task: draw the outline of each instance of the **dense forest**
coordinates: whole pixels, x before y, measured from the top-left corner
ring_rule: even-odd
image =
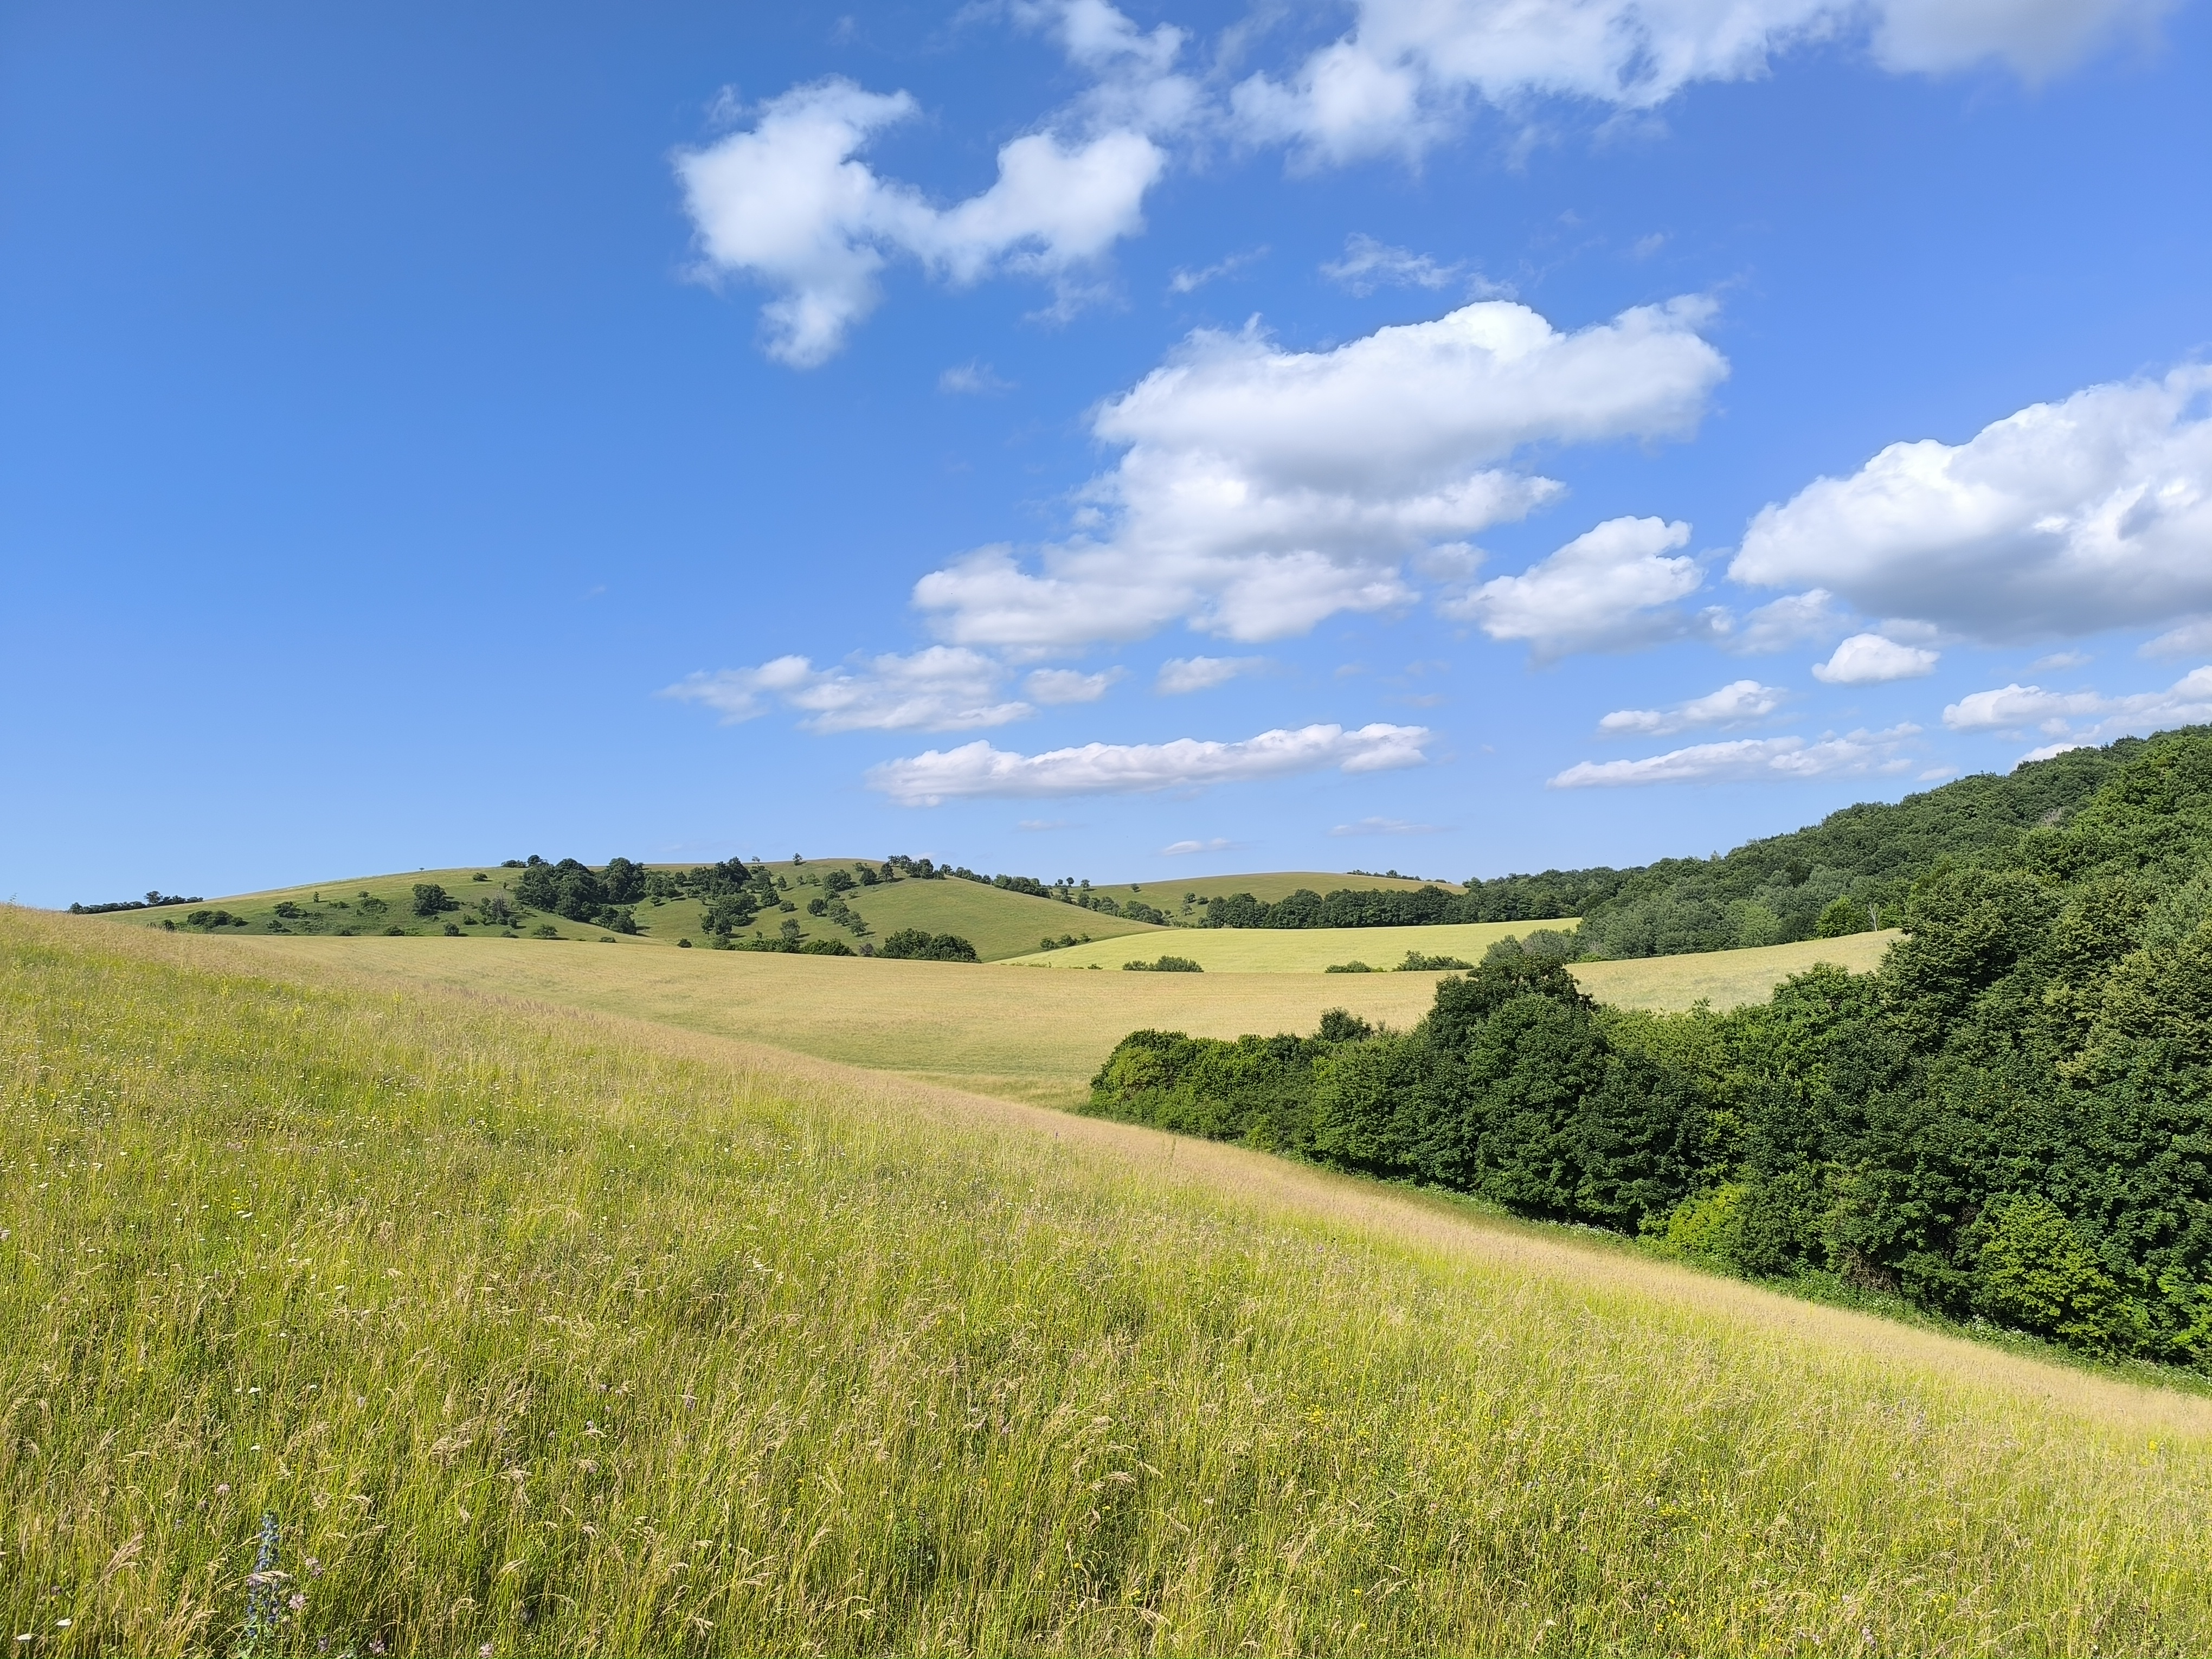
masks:
[[[1559,963],[1503,944],[1471,974],[1442,981],[1431,1012],[1410,1032],[1382,1032],[1334,1012],[1314,1036],[1212,1041],[1142,1030],[1119,1044],[1094,1081],[1093,1111],[1478,1194],[1525,1213],[1644,1235],[1757,1277],[1826,1273],[1959,1318],[1981,1318],[2082,1348],[2212,1370],[2212,728],[2196,727],[1936,792],[1894,808],[1857,809],[1764,846],[1846,861],[1909,930],[1873,975],[1821,967],[1788,981],[1762,1006],[1669,1016],[1596,1008]]]
[[[2032,830],[2061,823],[2143,747],[2144,739],[2129,738],[2104,748],[2072,750],[2001,775],[1979,774],[1891,804],[1869,802],[1841,810],[1812,827],[1748,843],[1713,859],[1674,859],[1637,868],[1559,871],[1471,881],[1463,894],[1430,885],[1413,891],[1346,889],[1322,895],[1304,890],[1271,903],[1241,894],[1212,900],[1203,921],[1210,927],[1303,928],[1583,918],[1577,935],[1584,955],[1600,958],[1638,957],[1764,945],[1863,931],[1895,922],[1914,884],[1946,860],[2002,854]]]

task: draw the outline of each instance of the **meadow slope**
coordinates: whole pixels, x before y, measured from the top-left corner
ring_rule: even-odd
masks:
[[[1262,1157],[888,1079],[679,1031],[389,983],[218,941],[117,931],[0,912],[0,1364],[3,1605],[32,1652],[233,1650],[264,1514],[276,1518],[277,1588],[301,1599],[270,1648],[459,1652],[644,1651],[2196,1652],[2212,1644],[2212,1406],[1810,1305]]]

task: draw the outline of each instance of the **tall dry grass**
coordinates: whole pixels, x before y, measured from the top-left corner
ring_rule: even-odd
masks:
[[[301,1598],[264,1650],[489,1651],[2202,1651],[2212,1640],[2212,1418],[2199,1401],[2130,1389],[1503,1228],[1256,1158],[582,1018],[276,973],[242,951],[0,914],[0,1595],[17,1652],[228,1650],[238,1645],[263,1514],[278,1517],[277,1591]]]

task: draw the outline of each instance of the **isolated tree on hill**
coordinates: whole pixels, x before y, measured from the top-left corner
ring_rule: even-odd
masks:
[[[441,885],[432,883],[417,883],[413,885],[412,912],[418,916],[428,918],[434,917],[444,912],[459,908],[459,902],[451,896]]]

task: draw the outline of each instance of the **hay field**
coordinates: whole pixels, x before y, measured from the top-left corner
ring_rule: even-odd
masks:
[[[1682,1012],[1703,999],[1720,1011],[1764,1000],[1781,981],[1824,962],[1858,973],[1874,972],[1890,945],[1903,936],[1898,929],[1742,950],[1631,960],[1575,963],[1571,969],[1584,992],[1600,1002],[1666,1012]]]
[[[1231,1149],[999,1103],[638,1024],[548,1015],[209,941],[102,929],[0,912],[0,1606],[32,1653],[240,1651],[262,1516],[275,1516],[285,1619],[263,1651],[557,1652],[2196,1652],[2212,1644],[2212,1406],[1828,1310]]]
[[[483,991],[669,1024],[1017,1100],[1071,1108],[1087,1100],[1091,1079],[1112,1048],[1132,1030],[1150,1026],[1229,1038],[1250,1031],[1312,1031],[1325,1008],[1341,1006],[1371,1019],[1407,1027],[1429,1008],[1437,975],[1365,975],[1054,974],[1011,967],[704,951],[619,951],[582,943],[493,939],[246,938],[233,944],[267,957],[335,968],[347,963],[392,980]]]
[[[1340,889],[1411,890],[1433,884],[1454,893],[1463,890],[1460,883],[1441,880],[1431,883],[1413,878],[1310,872],[1267,872],[1224,875],[1167,878],[1135,884],[1107,884],[1091,890],[1122,903],[1133,897],[1166,911],[1171,917],[1182,920],[1187,896],[1194,910],[1213,897],[1247,893],[1261,901],[1274,902],[1303,889],[1323,894]]]
[[[1131,958],[1150,961],[1164,951],[1198,961],[1206,972],[1318,974],[1329,966],[1358,959],[1376,969],[1394,969],[1410,950],[1426,955],[1449,955],[1473,963],[1498,939],[1524,934],[1539,927],[1572,931],[1575,922],[1474,923],[1394,927],[1290,929],[1189,928],[1130,940],[1108,940],[1015,958],[1024,965],[1085,969],[1095,964],[1116,971]]]

